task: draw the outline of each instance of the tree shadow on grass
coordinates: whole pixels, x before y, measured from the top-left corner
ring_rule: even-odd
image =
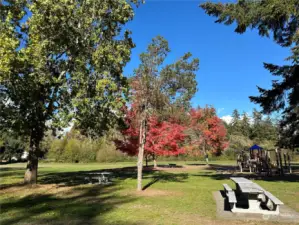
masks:
[[[3,178],[11,176],[22,175],[24,176],[25,172],[25,168],[18,167],[18,168],[3,167],[1,168],[0,169],[0,177]]]
[[[206,166],[207,164],[203,162],[204,163],[197,162],[199,163],[188,163],[185,165],[194,166]]]
[[[187,173],[171,173],[159,171],[154,174],[150,176],[149,175],[144,177],[145,178],[150,178],[152,179],[149,183],[144,186],[142,190],[145,190],[154,184],[158,182],[185,182],[185,180],[187,180],[189,176]]]
[[[52,173],[47,173],[40,176],[39,181],[40,184],[56,184],[60,186],[74,186],[90,182],[86,178],[90,177],[90,174],[96,174],[104,172],[111,172],[111,177],[113,182],[120,182],[127,179],[137,179],[137,171],[136,167],[123,167],[125,168],[107,169],[87,171],[66,172]],[[163,171],[158,171],[152,168],[145,168],[143,172],[143,178],[151,178],[158,181],[165,182],[182,182],[183,180],[188,178],[188,174],[184,173],[174,174],[176,173],[170,173]]]
[[[224,173],[226,174],[220,173],[202,173],[198,174],[195,174],[191,176],[207,177],[216,180],[222,180],[229,179],[232,177],[244,177],[248,179],[255,180],[260,180],[273,182],[274,181],[294,182],[299,182],[299,174],[286,174],[283,176],[275,175],[277,174],[270,176],[262,176],[258,174],[252,173],[253,174],[243,173]]]
[[[108,224],[112,223],[124,224],[124,222],[118,221],[104,221],[103,216],[121,205],[134,201],[136,199],[131,196],[126,196],[116,195],[115,192],[119,187],[117,188],[113,185],[109,186],[93,185],[89,185],[69,188],[58,188],[56,191],[54,187],[46,191],[43,190],[36,193],[29,194],[22,198],[17,198],[7,199],[1,206],[1,212],[2,216],[1,221],[1,225],[18,224],[81,224]],[[34,193],[34,189],[30,191]]]
[[[127,167],[126,168],[86,171],[47,173],[43,172],[39,177],[39,185],[31,187],[27,187],[19,188],[16,184],[8,186],[2,188],[3,193],[16,194],[12,197],[4,197],[1,206],[1,217],[0,221],[1,225],[18,224],[111,224],[131,224],[126,221],[121,221],[116,218],[111,221],[104,220],[104,215],[120,207],[124,207],[128,203],[136,200],[136,196],[132,195],[122,195],[118,192],[122,187],[120,183],[127,179],[136,179],[137,173],[135,167]],[[157,182],[182,182],[189,177],[187,173],[170,173],[163,171],[158,171],[150,169],[146,169],[143,173],[145,179],[152,179],[152,182],[146,185],[145,189]],[[112,172],[114,177],[111,185],[82,185],[85,181],[84,177],[90,173],[98,173],[103,171]]]
[[[89,183],[90,182],[89,178],[92,177],[101,176],[99,174],[103,172],[111,172],[112,183],[120,182],[129,179],[137,179],[137,171],[136,167],[124,167],[122,168],[106,169],[85,171],[63,172],[40,172],[38,178],[38,184],[55,184],[60,187],[65,187],[76,186]],[[143,171],[143,178],[152,178],[152,181],[150,185],[146,185],[146,188],[159,181],[162,182],[182,182],[183,180],[188,178],[188,174],[169,173],[165,171],[160,171],[156,170],[152,167],[145,167]],[[18,187],[25,186],[21,183],[13,183],[9,184],[0,184],[0,190],[8,189],[14,187]],[[15,175],[10,170],[10,176]],[[99,181],[93,180],[94,183],[98,183]],[[16,173],[19,173],[19,169],[17,169]]]

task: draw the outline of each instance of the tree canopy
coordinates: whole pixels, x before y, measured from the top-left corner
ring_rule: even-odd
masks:
[[[272,81],[272,88],[268,90],[263,88],[259,87],[260,96],[249,97],[252,101],[261,105],[264,113],[270,113],[274,111],[282,111],[283,116],[281,124],[281,145],[290,146],[299,144],[299,96],[298,92],[299,84],[299,19],[299,9],[297,0],[289,0],[285,1],[277,0],[263,0],[259,1],[251,0],[239,0],[235,3],[213,3],[209,2],[200,4],[207,14],[217,17],[216,23],[223,23],[226,25],[236,24],[235,32],[240,33],[244,33],[247,28],[256,29],[259,31],[259,35],[268,37],[273,36],[274,41],[278,44],[284,47],[290,47],[292,52],[291,56],[287,59],[291,62],[287,65],[280,66],[269,63],[264,63],[264,67],[275,76],[282,78],[276,79]]]
[[[128,87],[122,73],[123,68],[130,59],[131,50],[134,46],[129,31],[123,31],[124,24],[132,19],[134,14],[132,3],[138,3],[138,0],[127,1],[121,0],[112,1],[104,0],[100,3],[95,0],[84,1],[76,0],[47,0],[43,1],[11,0],[5,0],[0,5],[0,59],[0,125],[1,129],[12,129],[25,136],[29,136],[30,142],[29,160],[25,177],[25,182],[36,182],[37,166],[39,151],[39,145],[47,128],[60,128],[66,125],[71,119],[75,119],[79,126],[86,130],[91,125],[90,120],[96,121],[96,130],[104,130],[122,105],[124,93]]]

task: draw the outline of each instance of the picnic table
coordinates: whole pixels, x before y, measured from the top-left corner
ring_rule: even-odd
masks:
[[[100,172],[90,173],[86,174],[89,176],[85,177],[86,180],[89,180],[90,185],[92,182],[92,180],[98,180],[98,183],[101,184],[108,184],[112,183],[110,179],[110,178],[112,174],[111,172],[107,172],[103,171],[105,172]]]
[[[261,203],[259,199],[259,195],[264,193],[264,189],[257,184],[253,182],[252,181],[242,177],[241,178],[235,177],[233,177],[230,179],[236,183],[236,191],[237,195],[246,195],[247,199],[248,199],[249,209],[251,211],[261,210],[260,209],[260,207]]]
[[[232,212],[251,213],[274,214],[279,214],[279,206],[284,204],[282,202],[269,192],[264,189],[260,186],[252,181],[242,177],[231,177],[230,179],[235,182],[236,186],[236,191],[232,190],[227,184],[223,184],[227,198],[231,208]],[[240,205],[244,199],[248,202],[248,208],[243,208],[237,207],[237,203]],[[269,210],[264,210],[262,206],[269,208]]]

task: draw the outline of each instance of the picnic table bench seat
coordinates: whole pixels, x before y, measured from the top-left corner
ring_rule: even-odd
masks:
[[[278,205],[282,205],[285,204],[276,197],[274,195],[267,191],[264,192],[264,193],[266,197],[270,199],[273,203]]]
[[[234,209],[236,206],[237,201],[235,193],[232,189],[228,184],[223,184],[224,189],[227,197],[227,199],[229,203],[231,210],[235,210]]]
[[[279,200],[279,199],[269,192],[268,191],[264,191],[264,194],[266,198],[266,205],[268,209],[272,211],[276,211],[279,212],[279,206],[284,204],[283,202]]]
[[[223,184],[225,191],[232,191],[232,188],[227,184]]]

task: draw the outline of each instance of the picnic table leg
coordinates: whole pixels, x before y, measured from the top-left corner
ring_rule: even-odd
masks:
[[[242,193],[238,184],[236,182],[236,193],[238,196]]]
[[[258,199],[256,194],[248,194],[248,198],[249,210],[252,211],[259,211],[261,210],[260,206],[261,202]]]

